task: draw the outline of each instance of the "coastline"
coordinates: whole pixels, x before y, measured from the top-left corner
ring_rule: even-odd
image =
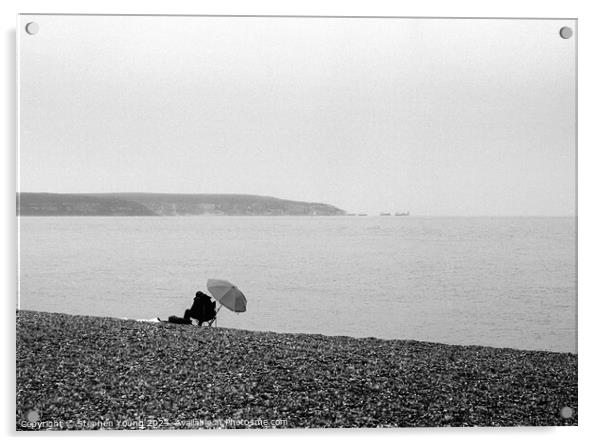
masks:
[[[16,430],[64,429],[180,429],[257,427],[262,428],[389,427],[577,425],[577,354],[473,346],[461,346],[405,340],[385,340],[373,338],[332,337],[312,334],[286,334],[191,326],[28,311],[17,311],[17,399]],[[575,414],[566,420],[559,414],[563,407],[571,407]]]

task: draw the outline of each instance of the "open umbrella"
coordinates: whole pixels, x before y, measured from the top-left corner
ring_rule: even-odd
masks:
[[[221,309],[222,305],[234,312],[245,312],[247,300],[243,293],[233,284],[225,280],[213,279],[209,279],[207,282],[207,287],[214,299],[220,303],[220,307],[217,312]]]

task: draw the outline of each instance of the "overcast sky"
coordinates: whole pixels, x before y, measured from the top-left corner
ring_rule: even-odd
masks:
[[[20,190],[54,192],[112,192],[247,193],[330,203],[352,212],[409,211],[423,215],[574,215],[575,197],[575,39],[560,39],[559,27],[575,25],[572,21],[543,20],[310,19],[294,18],[89,17],[36,16],[20,18]],[[23,25],[33,19],[40,25],[37,35],[25,34]]]

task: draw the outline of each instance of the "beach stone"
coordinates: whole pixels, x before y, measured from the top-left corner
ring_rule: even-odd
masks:
[[[193,326],[23,311],[17,312],[17,429],[33,429],[22,422],[35,407],[42,420],[73,419],[110,420],[115,425],[103,424],[105,429],[140,429],[135,420],[153,420],[142,424],[144,429],[234,428],[264,428],[253,424],[230,426],[219,422],[229,418],[279,420],[285,422],[268,428],[458,426],[577,425],[577,355],[573,354],[468,346],[457,346],[415,341],[366,339],[299,334],[284,334],[217,328],[200,329]],[[68,429],[98,429],[98,421],[95,426],[73,425]],[[199,417],[208,420],[202,427],[188,421]]]

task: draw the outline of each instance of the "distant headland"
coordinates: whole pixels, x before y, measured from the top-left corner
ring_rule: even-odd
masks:
[[[329,204],[313,202],[294,201],[265,196],[238,194],[179,194],[157,193],[94,193],[70,194],[17,192],[17,215],[24,216],[166,216],[211,215],[241,216],[246,215],[271,216],[284,215],[314,215],[325,216],[346,215],[345,211]]]

